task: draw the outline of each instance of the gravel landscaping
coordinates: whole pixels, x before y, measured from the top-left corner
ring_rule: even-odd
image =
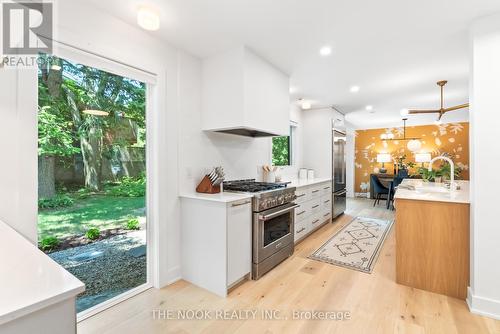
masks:
[[[77,303],[77,313],[145,283],[147,279],[146,250],[146,230],[139,230],[118,235],[85,245],[51,253],[49,256],[86,284],[86,291],[78,296]]]

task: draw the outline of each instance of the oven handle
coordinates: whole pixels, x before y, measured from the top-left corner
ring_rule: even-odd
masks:
[[[284,213],[289,212],[300,206],[296,204],[292,206],[267,215],[263,215],[259,216],[259,220],[264,221],[271,219]]]

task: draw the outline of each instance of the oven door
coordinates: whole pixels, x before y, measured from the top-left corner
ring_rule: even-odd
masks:
[[[299,206],[293,203],[291,203],[254,214],[253,225],[253,262],[258,263],[272,255],[284,247],[294,242],[294,230],[295,208]]]

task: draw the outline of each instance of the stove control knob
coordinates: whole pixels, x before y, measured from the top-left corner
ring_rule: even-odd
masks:
[[[280,195],[277,200],[278,202],[278,204],[283,204],[285,200],[285,196],[281,195]]]

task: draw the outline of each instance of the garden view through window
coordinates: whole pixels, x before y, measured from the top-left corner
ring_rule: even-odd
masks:
[[[290,136],[281,136],[272,138],[272,164],[275,166],[287,166],[291,165],[291,153],[292,129],[290,129]]]
[[[77,311],[81,312],[147,282],[146,232],[146,87],[144,83],[50,55],[41,54],[38,75],[38,230],[39,248],[87,285],[86,291],[77,297]]]

